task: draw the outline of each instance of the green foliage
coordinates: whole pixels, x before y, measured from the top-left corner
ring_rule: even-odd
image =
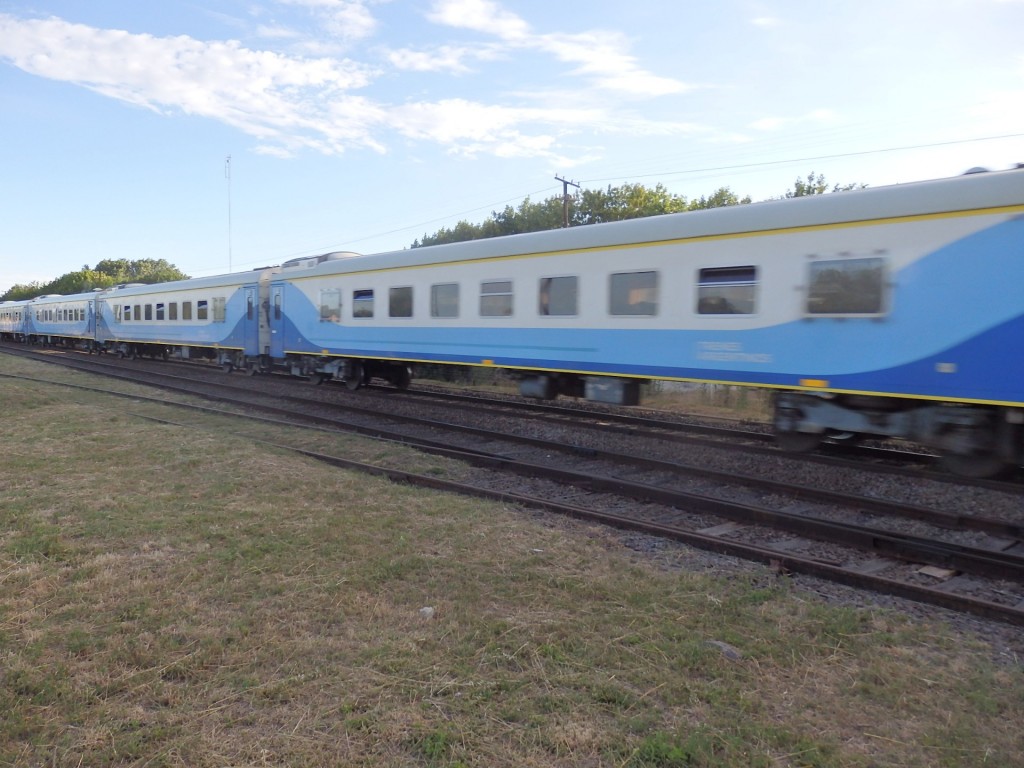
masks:
[[[749,195],[739,198],[729,187],[721,187],[709,196],[701,196],[699,199],[691,200],[687,206],[687,210],[692,211],[744,204],[750,204],[752,200]]]
[[[823,175],[810,172],[805,180],[798,177],[795,181],[794,188],[786,192],[783,198],[791,198],[824,194],[830,192],[839,192],[862,188],[867,185],[860,183],[854,183],[843,185],[837,184],[833,186],[831,190]]]
[[[688,203],[685,197],[673,194],[660,184],[652,188],[629,183],[616,187],[610,186],[603,190],[577,190],[569,197],[569,226],[576,226],[658,215],[720,205],[750,202],[749,198],[740,199],[726,188],[722,188],[711,197]],[[452,228],[444,228],[413,243],[412,247],[435,245],[538,231],[545,231],[562,227],[565,212],[562,195],[555,195],[535,204],[528,197],[516,208],[507,205],[501,212],[493,211],[489,219],[478,225],[461,221]]]
[[[597,190],[577,189],[568,199],[568,220],[570,226],[577,226],[729,206],[748,204],[752,202],[750,195],[741,197],[727,187],[721,187],[710,194],[690,200],[669,192],[661,183],[649,188],[640,184],[626,183],[620,186]],[[492,211],[490,218],[479,224],[461,221],[451,228],[443,228],[414,242],[411,248],[562,228],[564,212],[562,195],[555,195],[535,204],[528,197],[517,207],[507,206],[501,211]],[[830,188],[823,175],[811,172],[806,179],[797,179],[794,188],[781,197],[789,198],[862,188],[864,184],[835,185]]]
[[[0,300],[23,300],[46,294],[60,294],[65,295],[86,292],[99,288],[107,288],[117,284],[130,282],[147,283],[157,283],[183,279],[189,279],[187,275],[163,259],[141,259],[137,260],[119,259],[107,259],[99,261],[94,269],[85,264],[82,269],[65,274],[48,283],[35,282],[15,285],[0,297]]]

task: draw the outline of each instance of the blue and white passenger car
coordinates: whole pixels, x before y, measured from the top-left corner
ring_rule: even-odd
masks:
[[[22,341],[26,340],[25,320],[30,302],[26,300],[0,302],[0,339],[11,341]]]
[[[809,450],[825,437],[898,436],[923,441],[959,457],[961,472],[986,473],[997,464],[1020,461],[1024,437],[1024,169],[944,179],[358,257],[329,259],[308,269],[282,270],[270,285],[277,314],[272,356],[314,365],[321,373],[357,383],[367,370],[398,371],[411,361],[501,367],[520,371],[525,393],[548,397],[561,392],[634,403],[637,381],[655,379],[768,387],[779,392],[775,427],[784,446]]]
[[[95,322],[95,292],[67,295],[51,295],[41,296],[29,302],[24,320],[25,333],[30,341],[46,344],[65,346],[80,346],[84,348],[91,348],[94,340]]]
[[[96,340],[102,349],[124,356],[146,355],[150,356],[213,359],[229,368],[244,365],[246,358],[256,358],[260,353],[258,341],[260,317],[258,303],[259,272],[241,273],[147,285],[139,284],[118,286],[99,293],[96,330]]]

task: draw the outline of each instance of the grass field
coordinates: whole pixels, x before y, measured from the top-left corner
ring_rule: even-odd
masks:
[[[3,446],[0,476],[0,766],[558,766],[644,768],[679,766],[1024,766],[1024,667],[995,661],[991,648],[936,623],[920,624],[894,613],[831,607],[752,566],[707,573],[683,550],[652,561],[622,546],[618,536],[600,528],[560,522],[524,510],[400,486],[328,467],[254,442],[229,418],[186,414],[169,407],[0,377]],[[425,473],[448,470],[406,450],[341,436],[319,446],[349,456],[379,456]],[[86,383],[89,377],[0,356],[0,371]],[[259,428],[260,436],[285,441],[301,439],[286,429]],[[147,413],[181,423],[163,426],[139,417]]]

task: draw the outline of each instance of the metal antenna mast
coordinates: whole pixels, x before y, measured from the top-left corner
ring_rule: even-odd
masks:
[[[228,239],[229,261],[229,272],[232,272],[232,215],[231,192],[231,156],[228,155],[225,162],[225,175],[228,185]]]

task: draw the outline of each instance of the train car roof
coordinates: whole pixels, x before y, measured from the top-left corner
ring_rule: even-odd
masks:
[[[199,290],[207,288],[232,287],[254,284],[258,281],[263,270],[232,273],[206,277],[149,284],[133,284],[113,287],[102,292],[101,296],[106,300],[116,300],[120,298],[128,298],[149,295],[156,292],[162,293],[166,292]]]
[[[1024,168],[1001,171],[972,172],[956,177],[769,201],[577,227],[387,252],[324,262],[309,269],[286,269],[280,277],[299,279],[334,274],[393,269],[449,262],[495,259],[512,256],[531,255],[734,234],[761,233],[784,230],[1016,206],[1024,206]]]
[[[91,299],[98,295],[99,291],[91,291],[72,294],[52,294],[44,295],[31,299],[26,303],[35,304],[43,304],[58,303],[70,301],[86,301]]]

